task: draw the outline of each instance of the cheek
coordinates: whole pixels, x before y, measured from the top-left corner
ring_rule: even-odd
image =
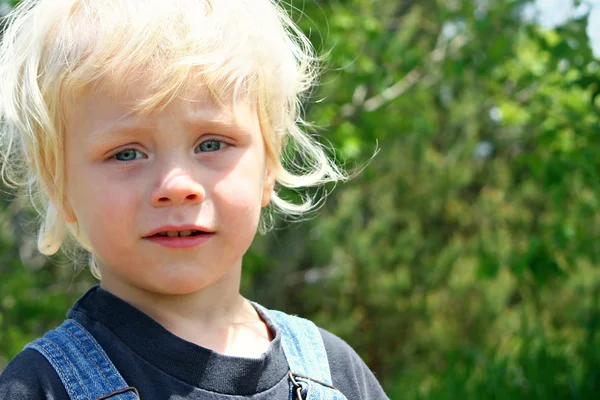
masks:
[[[106,177],[89,171],[82,170],[78,176],[74,176],[68,189],[68,196],[78,224],[93,244],[110,232],[111,237],[119,236],[118,233],[127,231],[131,229],[132,220],[135,216],[136,203],[134,188],[130,186],[126,187],[108,183]]]
[[[239,164],[226,176],[219,178],[214,188],[215,196],[221,205],[226,205],[231,208],[237,210],[242,210],[248,213],[252,216],[258,216],[260,213],[264,187],[265,183],[265,166],[256,160],[264,159],[264,154],[258,149],[253,149],[245,154],[240,160]]]
[[[256,177],[242,176],[229,176],[225,179],[220,181],[214,188],[214,192],[217,210],[219,210],[220,218],[235,219],[245,219],[253,221],[257,221],[260,214],[261,207],[262,189],[263,185]]]

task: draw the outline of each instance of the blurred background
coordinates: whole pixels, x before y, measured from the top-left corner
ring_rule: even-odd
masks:
[[[258,238],[245,260],[243,294],[267,306],[308,317],[348,341],[371,367],[392,399],[588,399],[600,396],[600,153],[600,1],[440,0],[294,0],[286,7],[322,54],[329,54],[326,69],[305,113],[326,141],[338,149],[337,159],[350,170],[367,165],[357,177],[335,189],[319,212],[303,223],[278,222],[274,231]],[[49,260],[36,253],[33,214],[3,188],[0,203],[0,370],[25,344],[62,321],[68,308],[94,281],[86,269],[75,269],[62,255]],[[6,2],[0,8],[4,14],[15,4]]]

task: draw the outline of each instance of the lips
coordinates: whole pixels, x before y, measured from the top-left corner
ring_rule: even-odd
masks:
[[[214,236],[215,232],[204,227],[193,225],[188,225],[184,226],[164,226],[157,229],[144,236],[144,239],[152,243],[171,249],[184,249],[197,247],[204,243]]]
[[[200,226],[196,225],[181,225],[177,226],[171,225],[160,227],[150,232],[144,236],[144,238],[157,237],[181,237],[198,236],[204,234],[214,233],[213,231],[205,227]]]
[[[185,230],[181,231],[168,231],[160,232],[153,236],[172,237],[184,237],[195,236],[206,233],[206,232],[201,231],[197,230]]]

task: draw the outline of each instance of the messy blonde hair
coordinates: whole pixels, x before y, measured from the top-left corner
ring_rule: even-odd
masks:
[[[27,188],[42,219],[38,237],[38,247],[41,253],[51,256],[60,249],[69,233],[86,250],[93,251],[77,228],[66,222],[62,208],[66,199],[63,145],[65,104],[83,91],[100,86],[107,86],[116,92],[135,77],[151,83],[152,95],[139,101],[135,106],[137,112],[148,112],[165,106],[176,97],[189,78],[199,77],[215,99],[224,102],[242,92],[252,94],[256,100],[269,166],[280,188],[310,187],[344,179],[345,175],[328,156],[326,149],[302,130],[304,123],[300,114],[302,101],[313,86],[317,73],[317,59],[309,41],[275,0],[24,0],[5,18],[6,28],[0,48],[0,96],[2,160],[2,179],[10,186]],[[315,207],[315,199],[307,197],[299,204],[283,200],[275,191],[271,203],[275,209],[287,215],[301,215]]]

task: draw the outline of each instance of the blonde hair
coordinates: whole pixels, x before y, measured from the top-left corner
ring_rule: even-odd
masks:
[[[255,96],[269,165],[279,186],[291,189],[314,186],[345,179],[345,175],[328,156],[325,148],[301,129],[305,126],[300,114],[302,102],[314,84],[318,70],[316,57],[309,41],[275,0],[23,0],[5,20],[7,26],[0,48],[0,96],[2,159],[2,179],[13,187],[26,187],[42,219],[38,237],[38,247],[41,253],[51,255],[60,249],[69,232],[82,247],[91,252],[89,244],[78,229],[65,221],[62,206],[65,200],[63,141],[64,104],[87,89],[108,84],[115,90],[130,82],[132,76],[153,83],[151,96],[140,100],[136,107],[138,112],[149,112],[168,104],[191,77],[199,77],[217,101],[235,98],[238,93],[251,93]],[[313,198],[305,196],[299,205],[282,199],[276,191],[270,200],[274,209],[286,215],[301,215],[317,206]]]

